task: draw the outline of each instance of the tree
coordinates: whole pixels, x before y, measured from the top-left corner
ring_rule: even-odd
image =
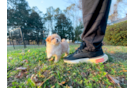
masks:
[[[64,0],[67,2],[71,4],[75,4],[78,9],[81,10],[82,10],[82,0]]]
[[[45,18],[44,19],[46,20],[46,24],[49,31],[49,32],[52,31],[53,31],[54,27],[54,15],[55,11],[53,7],[52,6],[48,8],[47,9],[47,13],[45,14]]]
[[[71,5],[67,7],[64,11],[64,13],[67,15],[65,16],[71,19],[73,23],[72,22],[74,29],[79,23],[79,19],[81,19],[80,14],[81,12],[80,11],[75,4],[71,4]]]
[[[32,8],[32,12],[29,17],[27,26],[26,31],[27,29],[27,33],[28,35],[29,32],[31,37],[33,34],[32,35],[33,31],[35,31],[35,35],[33,36],[36,36],[36,38],[35,38],[38,44],[40,39],[38,38],[41,37],[43,33],[44,27],[43,29],[43,24],[42,19],[38,13],[33,9]],[[27,40],[29,41],[30,39],[30,37],[29,39],[27,35]],[[30,33],[30,32],[31,32],[32,33]],[[43,38],[43,37],[42,36],[42,38]]]
[[[80,21],[82,21],[82,0],[66,0],[67,2],[71,4],[71,5],[67,7],[64,11],[67,17],[68,17],[72,20],[73,24],[72,22],[74,28],[79,25]]]
[[[68,18],[62,13],[56,16],[57,23],[56,21],[55,31],[54,29],[53,33],[56,33],[60,35],[62,39],[63,38],[69,38],[69,36],[72,32],[72,28],[73,29],[71,20]]]
[[[29,15],[29,9],[30,9],[27,2],[24,0],[8,0],[7,3],[7,26],[10,26],[10,30],[11,28],[12,30],[17,27],[20,27],[23,33],[27,32],[26,31],[25,28],[27,27],[27,23]],[[9,29],[8,31],[10,31]]]
[[[124,10],[126,7],[126,0],[116,0],[116,2],[113,7],[113,10],[110,10],[111,14],[109,17],[109,20],[112,22],[117,20],[121,18],[121,16],[119,16],[124,14],[125,16],[127,12]],[[112,8],[112,7],[111,6],[111,8]],[[112,12],[113,12],[113,13],[112,14]]]
[[[32,10],[28,5],[28,3],[24,0],[8,0],[7,3],[8,3],[7,8],[8,6],[7,11],[7,26],[11,26],[11,28],[20,27],[22,32],[24,35],[25,41],[26,39],[29,43],[29,40],[32,40],[34,38],[35,40],[35,37],[38,42],[39,38],[38,40],[39,36],[41,39],[42,34],[43,35],[42,31],[43,33],[44,28],[43,26],[45,22],[42,18],[41,16],[42,16],[41,10],[40,12],[37,7],[33,7]]]
[[[75,36],[75,39],[73,39],[79,41],[80,39],[80,34],[82,34],[83,25],[81,21],[80,23],[75,29],[75,34],[74,32]]]
[[[22,29],[26,29],[24,28],[28,26],[27,25],[29,15],[29,11],[30,9],[27,2],[24,0],[19,0],[15,1],[13,0],[9,0],[13,2],[12,8],[11,9],[9,5],[7,11],[7,25],[10,26],[14,27],[18,26],[21,27],[23,32],[24,32],[26,31]]]
[[[56,17],[63,12],[59,9],[61,8],[56,8],[55,11],[54,17]]]

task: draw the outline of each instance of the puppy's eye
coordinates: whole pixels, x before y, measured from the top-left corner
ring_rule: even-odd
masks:
[[[53,37],[52,40],[54,39]]]

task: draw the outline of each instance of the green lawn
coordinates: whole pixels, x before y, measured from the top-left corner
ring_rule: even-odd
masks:
[[[108,74],[120,81],[120,85],[122,88],[126,88],[127,86],[127,47],[123,46],[103,46],[103,50],[107,55],[108,53],[109,59],[106,63],[102,64],[96,64],[98,65],[87,63],[81,63],[72,65],[64,63],[62,58],[58,63],[53,63],[53,61],[46,58],[45,46],[40,46],[42,47],[37,47],[35,48],[29,47],[25,49],[25,53],[22,53],[23,48],[18,49],[14,50],[8,47],[7,50],[8,50],[7,55],[7,83],[8,87],[18,88],[34,88],[38,87],[49,88],[95,88],[110,88],[115,87],[115,88],[119,87],[119,86],[111,82],[106,75]],[[70,54],[74,52],[75,50],[79,45],[70,45]],[[27,70],[24,71],[16,70],[17,67],[25,67]],[[9,59],[11,57],[14,59]]]
[[[20,50],[24,49],[24,45],[14,45],[14,46],[13,48],[13,45],[11,45],[7,47],[7,52],[16,51],[22,49]],[[26,48],[30,49],[33,48],[41,48],[45,46],[46,45],[38,45],[40,46],[36,45],[26,45]],[[14,48],[15,47],[15,50]]]

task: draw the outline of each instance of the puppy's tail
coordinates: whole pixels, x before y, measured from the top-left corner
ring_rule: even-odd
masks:
[[[67,40],[63,39],[62,38],[62,42],[65,42]]]

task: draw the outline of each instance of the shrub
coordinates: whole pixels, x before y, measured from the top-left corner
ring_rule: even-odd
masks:
[[[104,42],[107,44],[114,45],[127,46],[127,21],[123,21],[125,22],[122,22],[112,25],[107,26],[106,33],[105,32]]]

